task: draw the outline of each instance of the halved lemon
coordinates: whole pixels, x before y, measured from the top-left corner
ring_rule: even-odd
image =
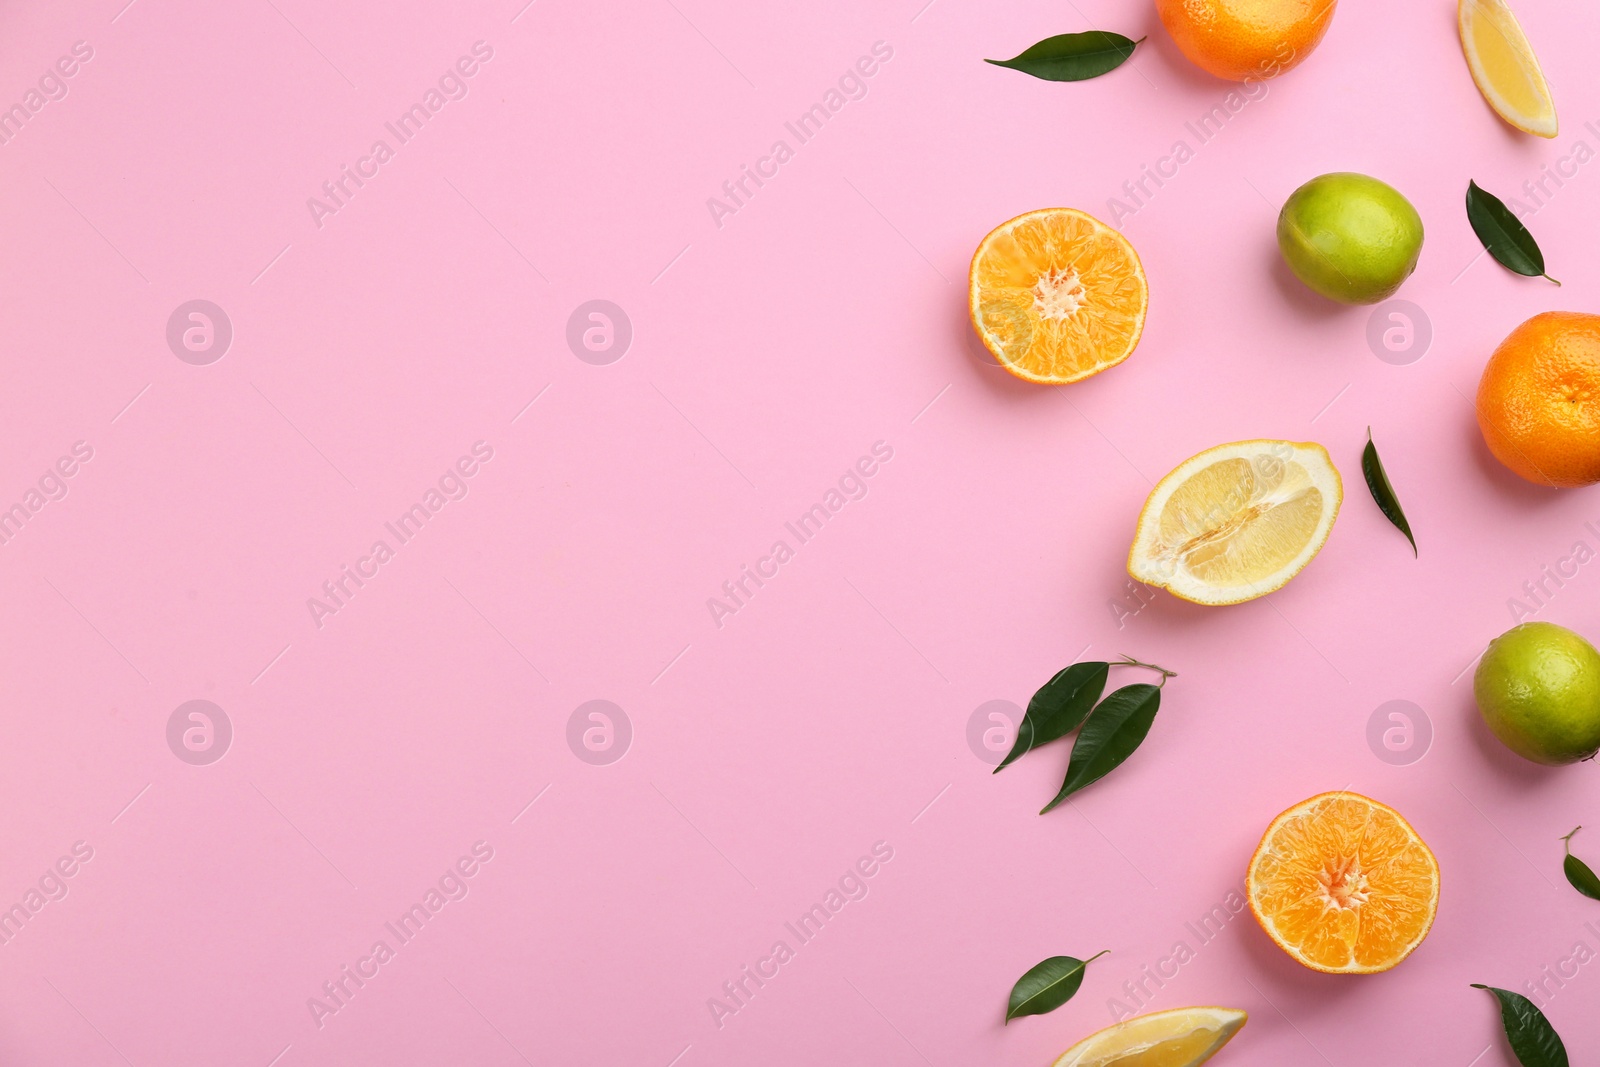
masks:
[[[1516,18],[1504,0],[1458,0],[1458,27],[1465,57],[1474,81],[1487,102],[1506,121],[1520,130],[1546,138],[1554,138],[1558,131],[1556,109],[1540,66]]]
[[[1127,1020],[1097,1032],[1069,1049],[1054,1063],[1053,1067],[1195,1067],[1212,1057],[1248,1021],[1245,1011],[1216,1007],[1191,1007],[1152,1013]]]
[[[1324,545],[1342,503],[1342,481],[1326,450],[1320,444],[1260,439],[1221,445],[1187,459],[1158,483],[1141,510],[1128,562],[1129,575],[1141,583],[1165,588],[1182,599],[1209,605],[1237,604],[1278,590],[1303,569]]]
[[[1439,896],[1439,867],[1432,852],[1398,811],[1350,791],[1317,795],[1283,812],[1269,826],[1249,865],[1247,880],[1248,903],[1264,930],[1286,953],[1309,968],[1329,973],[1373,973],[1389,970],[1406,958],[1425,938],[1435,918]]]
[[[1006,222],[987,235],[975,251],[970,270],[969,314],[980,339],[1004,368],[1029,381],[1059,385],[1081,380],[1122,362],[1133,352],[1142,334],[1148,302],[1147,282],[1140,260],[1129,242],[1119,233],[1080,210],[1053,208],[1030,212]]]

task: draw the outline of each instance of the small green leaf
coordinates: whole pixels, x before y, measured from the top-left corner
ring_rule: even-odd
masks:
[[[1374,500],[1387,519],[1406,536],[1417,556],[1416,542],[1409,524],[1377,453],[1369,427],[1369,440],[1363,452],[1361,464],[1366,483]]]
[[[1031,699],[1011,751],[995,769],[996,773],[1032,749],[1061,737],[1078,727],[1100,697],[1106,683],[1110,664],[1103,662],[1091,661],[1073,664],[1054,675]]]
[[[1600,900],[1600,877],[1582,860],[1570,853],[1570,839],[1581,829],[1581,825],[1562,839],[1567,849],[1563,864],[1564,872],[1570,884],[1580,893],[1592,899]]]
[[[1518,274],[1533,277],[1542,276],[1559,286],[1560,282],[1546,274],[1543,255],[1533,237],[1521,222],[1501,200],[1470,181],[1466,197],[1466,209],[1470,224],[1484,247],[1501,265]]]
[[[985,59],[988,63],[1017,70],[1045,80],[1058,81],[1079,81],[1095,78],[1117,68],[1130,57],[1143,38],[1136,42],[1123,35],[1106,31],[1092,30],[1086,32],[1056,35],[1040,41],[1012,59],[1006,60]]]
[[[1059,793],[1039,814],[1047,813],[1076,792],[1098,780],[1125,761],[1139,746],[1147,735],[1160,705],[1160,686],[1148,684],[1135,684],[1120,688],[1105,698],[1090,714],[1074,745],[1065,779]]]
[[[1034,966],[1017,981],[1010,994],[1005,1022],[1020,1016],[1042,1014],[1055,1010],[1076,994],[1082,983],[1088,963],[1107,953],[1103,951],[1085,960],[1064,956],[1051,957]]]
[[[1499,1002],[1503,1026],[1512,1050],[1523,1067],[1569,1067],[1568,1055],[1559,1036],[1541,1011],[1526,998],[1517,993],[1472,982],[1473,987],[1491,992]]]

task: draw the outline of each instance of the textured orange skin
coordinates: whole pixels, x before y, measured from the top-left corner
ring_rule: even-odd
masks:
[[[1557,487],[1580,487],[1600,482],[1600,315],[1569,312],[1547,312],[1534,316],[1515,329],[1496,349],[1484,369],[1477,396],[1478,421],[1487,446],[1503,464],[1532,483]]]
[[[1180,50],[1198,66],[1217,77],[1234,81],[1263,80],[1281,74],[1302,62],[1320,42],[1332,20],[1337,0],[1156,0],[1157,13]]]

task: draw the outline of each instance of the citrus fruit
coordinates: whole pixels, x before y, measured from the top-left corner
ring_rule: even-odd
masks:
[[[1484,98],[1500,117],[1516,128],[1545,138],[1554,138],[1558,131],[1556,110],[1540,66],[1517,20],[1504,0],[1458,0],[1458,27],[1464,54],[1473,79]]]
[[[1147,281],[1139,258],[1124,236],[1084,212],[1065,207],[1033,211],[1008,221],[989,233],[978,246],[971,264],[969,308],[972,323],[986,347],[1007,370],[1029,381],[1057,384],[1078,381],[1122,362],[1133,352],[1142,334],[1148,301]]]
[[[1237,81],[1266,79],[1281,74],[1302,62],[1320,42],[1332,20],[1336,0],[1157,0],[1157,13],[1180,50],[1193,63],[1217,77]]]
[[[1501,462],[1528,481],[1555,487],[1580,487],[1600,481],[1600,316],[1573,312],[1549,312],[1538,314],[1517,327],[1491,355],[1480,381],[1476,403],[1478,422],[1487,446]]]
[[[1216,1007],[1193,1007],[1168,1010],[1135,1017],[1097,1032],[1070,1048],[1055,1061],[1053,1067],[1195,1067],[1211,1058],[1248,1021],[1245,1011]]]
[[[1491,642],[1474,675],[1474,695],[1483,718],[1493,734],[1510,749],[1530,761],[1558,766],[1593,757],[1600,749],[1600,654],[1582,635],[1545,621],[1519,624]]]
[[[1378,179],[1355,173],[1342,172],[1321,175],[1298,187],[1285,203],[1277,221],[1277,239],[1282,256],[1296,276],[1316,292],[1343,303],[1368,304],[1388,299],[1415,270],[1423,241],[1423,225],[1417,211],[1401,193]]]
[[[1390,807],[1352,792],[1331,792],[1315,796],[1283,812],[1269,826],[1250,863],[1246,880],[1249,905],[1264,930],[1279,947],[1306,967],[1329,973],[1375,973],[1393,968],[1419,945],[1432,927],[1438,904],[1439,872],[1436,858],[1404,818]]]
[[[1322,547],[1333,525],[1342,501],[1342,481],[1326,450],[1319,444],[1269,440],[1252,440],[1216,446],[1185,461],[1155,485],[1140,514],[1128,562],[1129,575],[1143,584],[1163,587],[1182,599],[1213,605],[1239,603],[1277,590],[1304,568]]]

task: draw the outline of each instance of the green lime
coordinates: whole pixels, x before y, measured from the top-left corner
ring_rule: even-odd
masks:
[[[1479,664],[1474,679],[1474,694],[1483,719],[1498,739],[1519,755],[1539,763],[1557,765],[1592,758],[1600,748],[1600,653],[1582,636],[1552,623],[1532,622],[1518,625],[1492,641]]]
[[[1368,304],[1388,299],[1415,270],[1423,240],[1423,226],[1417,211],[1401,193],[1380,180],[1356,173],[1341,172],[1322,175],[1299,187],[1282,207],[1277,224],[1277,239],[1283,258],[1297,277],[1316,292],[1343,303]]]

